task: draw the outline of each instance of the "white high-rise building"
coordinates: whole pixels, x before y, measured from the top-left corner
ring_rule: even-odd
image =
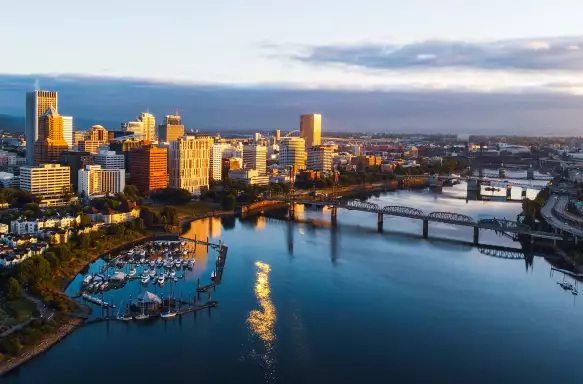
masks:
[[[87,165],[85,168],[78,171],[78,192],[89,198],[111,194],[115,194],[123,191],[125,187],[125,169],[104,169],[99,165]]]
[[[266,174],[266,167],[267,147],[258,145],[247,145],[243,147],[243,164],[245,169],[254,169],[258,171],[260,175]]]
[[[187,189],[191,194],[200,195],[201,189],[209,187],[210,165],[210,156],[211,138],[206,135],[186,135],[178,138],[176,141],[171,141],[169,145],[168,157],[169,179],[169,186],[174,188]]]
[[[306,169],[306,159],[307,155],[306,152],[305,141],[303,138],[293,137],[289,137],[287,138],[283,138],[280,143],[279,159],[279,163],[281,166],[288,167],[294,166],[296,170]]]
[[[104,169],[125,169],[125,158],[124,154],[118,154],[114,151],[104,150],[100,150],[98,154],[93,155],[94,163],[100,165]]]
[[[316,146],[307,149],[307,169],[315,171],[326,172],[332,172],[332,148],[325,146]]]
[[[141,121],[132,121],[127,123],[126,128],[127,131],[132,132],[137,135],[144,135],[145,137],[144,123]]]
[[[57,164],[43,164],[39,166],[24,166],[20,168],[20,189],[42,196],[40,206],[58,206],[65,205],[69,202],[65,200],[65,196],[70,187],[70,167]]]
[[[26,93],[26,105],[25,128],[26,154],[27,164],[34,165],[34,145],[39,138],[39,127],[40,119],[51,106],[58,112],[58,92],[42,91],[38,90]]]
[[[226,143],[216,143],[211,145],[210,152],[210,175],[211,179],[217,181],[222,179],[222,165],[223,157],[231,157],[230,155],[233,151],[231,146]]]
[[[155,116],[147,112],[142,112],[137,120],[143,123],[143,133],[145,136],[145,140],[156,141],[156,131]]]
[[[64,116],[60,115],[63,121],[63,137],[66,142],[67,142],[69,149],[72,149],[74,144],[73,139],[73,117],[71,116]]]

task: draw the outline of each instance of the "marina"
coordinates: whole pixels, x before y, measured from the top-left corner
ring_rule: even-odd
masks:
[[[218,301],[211,299],[211,292],[221,283],[228,247],[220,241],[216,244],[205,241],[177,237],[175,240],[152,240],[146,241],[116,255],[111,255],[97,262],[93,269],[97,273],[87,273],[78,285],[78,290],[73,297],[93,309],[93,313],[85,318],[87,324],[103,321],[143,321],[161,318],[167,320],[200,310],[218,307]],[[205,276],[198,276],[196,288],[187,288],[195,274],[197,247],[199,251],[216,253],[212,271]],[[201,279],[208,279],[209,283],[201,286]],[[203,292],[207,298],[200,299]]]

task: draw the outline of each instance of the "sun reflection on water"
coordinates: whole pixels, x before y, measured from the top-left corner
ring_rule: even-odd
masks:
[[[255,287],[255,294],[259,304],[260,310],[250,310],[247,321],[250,329],[263,342],[265,349],[265,354],[256,354],[261,356],[266,369],[266,377],[269,383],[275,380],[275,373],[274,342],[276,338],[275,332],[276,310],[270,296],[269,273],[271,270],[270,265],[262,262],[255,262],[257,269]]]

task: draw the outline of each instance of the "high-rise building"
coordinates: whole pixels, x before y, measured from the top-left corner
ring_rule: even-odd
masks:
[[[206,135],[186,135],[170,142],[169,149],[168,163],[169,171],[169,186],[173,188],[187,189],[190,193],[199,195],[202,188],[208,188],[209,184],[210,156],[210,152],[211,138]]]
[[[210,154],[210,175],[211,179],[217,181],[222,179],[222,173],[223,157],[230,157],[229,155],[233,152],[232,148],[229,144],[225,143],[216,143],[211,145]]]
[[[20,189],[22,189],[41,196],[42,198],[40,206],[60,206],[65,205],[69,202],[65,198],[66,194],[70,191],[70,168],[59,164],[43,164],[39,166],[24,166],[20,168]]]
[[[85,134],[85,132],[83,131],[73,131],[73,147],[79,148],[78,147],[80,142],[84,140]]]
[[[184,135],[184,125],[182,124],[181,117],[177,115],[166,115],[165,118],[164,123],[159,126],[159,141],[164,142],[169,142],[177,140],[180,137]]]
[[[104,169],[125,169],[125,157],[123,153],[121,155],[114,151],[102,150],[97,154],[93,155],[94,159],[94,164],[100,165]]]
[[[293,137],[289,137],[284,139],[280,142],[279,149],[280,147],[279,156],[279,165],[286,167],[290,167],[294,166],[296,170],[306,169],[306,158],[305,141],[303,138]]]
[[[34,145],[34,164],[37,165],[47,163],[58,163],[59,159],[60,153],[68,150],[68,145],[63,136],[63,120],[54,107],[49,107],[43,116],[40,118],[39,123],[38,138]]]
[[[78,146],[79,151],[83,151],[92,153],[97,154],[100,146],[104,144],[108,143],[108,132],[103,126],[99,125],[94,125],[85,135],[84,140],[80,141]]]
[[[315,146],[307,149],[307,169],[315,171],[326,172],[332,172],[332,148],[325,146],[321,145],[319,146]]]
[[[69,149],[73,149],[73,117],[71,116],[61,116],[63,120],[63,136],[64,140],[68,143]]]
[[[266,165],[267,147],[258,145],[247,145],[243,147],[243,163],[245,169],[254,169],[258,171],[262,175],[266,173]]]
[[[132,121],[125,124],[125,133],[130,132],[133,134],[137,135],[141,135],[145,136],[142,138],[146,139],[146,135],[144,127],[144,123],[141,121]]]
[[[155,116],[147,112],[142,112],[138,117],[137,121],[143,122],[143,132],[146,140],[155,141],[156,139],[156,131]]]
[[[300,137],[305,139],[306,148],[310,148],[316,145],[321,145],[321,126],[322,118],[321,114],[308,114],[306,115],[300,115]]]
[[[222,177],[224,178],[229,175],[228,174],[230,170],[235,170],[240,169],[242,168],[242,164],[243,162],[241,158],[229,157],[227,158],[223,158],[222,163]]]
[[[78,170],[83,169],[88,165],[93,165],[94,163],[92,154],[88,152],[70,151],[65,151],[60,154],[59,164],[70,167],[70,181],[73,187],[77,190],[78,184]]]
[[[280,129],[276,129],[276,133],[275,138],[276,142],[279,142],[281,139],[281,133]]]
[[[262,135],[258,132],[257,131],[254,135],[254,143],[256,143],[256,144],[260,142],[262,137]]]
[[[149,193],[156,190],[166,188],[168,184],[168,148],[149,145],[130,150],[128,154],[129,158],[129,163],[130,183],[136,186],[141,193]]]
[[[101,196],[109,194],[115,194],[123,191],[125,187],[125,169],[104,169],[99,165],[87,165],[85,168],[78,171],[78,192],[89,198],[97,196]]]
[[[27,164],[32,165],[34,164],[34,146],[39,137],[39,123],[40,119],[49,107],[54,107],[58,112],[58,96],[57,92],[43,91],[37,91],[39,90],[26,93],[26,110],[25,129],[26,151]]]

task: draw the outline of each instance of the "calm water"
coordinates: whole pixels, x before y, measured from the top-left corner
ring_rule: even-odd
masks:
[[[367,380],[423,382],[493,382],[570,383],[581,382],[579,363],[583,358],[583,304],[555,283],[563,276],[550,276],[550,264],[537,256],[530,267],[524,260],[510,260],[487,256],[471,245],[434,239],[441,238],[471,241],[471,229],[430,223],[430,240],[421,239],[421,223],[401,218],[385,218],[385,233],[376,233],[376,215],[340,210],[338,229],[327,228],[328,212],[306,209],[297,211],[304,218],[316,218],[323,228],[262,218],[243,222],[213,219],[195,222],[186,236],[220,239],[230,246],[222,284],[213,294],[221,307],[168,321],[158,320],[148,324],[102,323],[84,327],[7,378],[2,383],[70,382],[99,383],[154,382],[245,383],[353,383]],[[380,205],[407,205],[431,211],[453,211],[477,218],[489,216],[516,218],[521,204],[465,201],[463,185],[439,195],[402,191],[369,200]],[[215,256],[199,248],[196,267],[174,290],[191,292],[199,277],[206,282]],[[513,247],[511,240],[482,231],[481,240]],[[138,295],[141,289],[137,284],[112,299],[119,303],[127,294]]]

